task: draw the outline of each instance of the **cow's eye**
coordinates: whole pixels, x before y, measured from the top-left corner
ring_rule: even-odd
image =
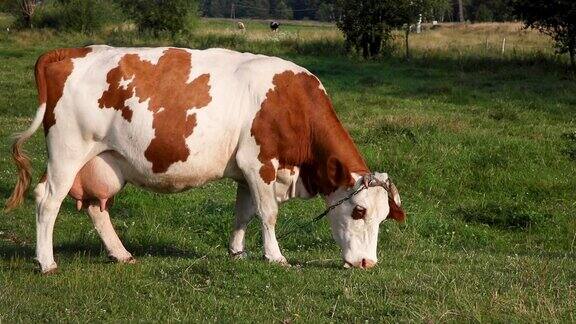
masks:
[[[353,209],[352,215],[351,215],[353,219],[357,220],[362,219],[364,219],[366,215],[366,208],[358,205]]]

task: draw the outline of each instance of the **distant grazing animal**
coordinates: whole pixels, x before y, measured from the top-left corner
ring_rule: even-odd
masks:
[[[239,30],[244,30],[246,29],[245,26],[242,22],[237,22],[237,26]]]
[[[222,178],[231,178],[238,183],[235,211],[236,216],[229,246],[230,256],[244,258],[244,236],[248,224],[255,213],[261,217],[265,259],[286,264],[276,239],[275,227],[279,204],[294,197],[310,198],[320,194],[329,206],[337,205],[328,214],[334,238],[340,246],[345,265],[368,269],[376,264],[379,225],[385,218],[404,219],[399,193],[385,173],[371,173],[348,133],[340,123],[321,82],[304,68],[279,58],[220,49],[194,50],[175,48],[115,48],[107,46],[90,46],[83,48],[58,49],[43,54],[36,63],[35,72],[40,104],[31,126],[17,137],[12,149],[12,155],[18,167],[19,177],[14,191],[7,204],[7,209],[14,208],[22,202],[30,183],[30,162],[22,150],[23,143],[43,124],[48,153],[46,172],[35,189],[37,239],[36,256],[43,273],[53,272],[57,267],[53,255],[53,227],[63,199],[68,195],[75,199],[79,209],[86,208],[110,256],[118,262],[134,262],[133,256],[124,248],[110,221],[109,208],[116,194],[128,183],[161,193],[178,192]]]
[[[270,24],[270,28],[272,31],[276,31],[279,28],[280,24],[278,22],[274,21],[273,20]]]

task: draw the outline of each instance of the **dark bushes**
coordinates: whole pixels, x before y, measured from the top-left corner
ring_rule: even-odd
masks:
[[[87,33],[99,32],[109,25],[117,25],[124,22],[135,23],[139,30],[157,35],[162,34],[175,35],[179,33],[191,31],[198,19],[197,10],[197,2],[193,0],[47,0],[37,5],[31,26],[23,27],[46,28],[53,28],[60,31],[73,31]]]
[[[198,20],[198,5],[196,1],[188,0],[122,0],[121,2],[124,8],[128,11],[130,16],[137,24],[141,31],[150,31],[156,34],[167,32],[173,35],[182,32],[188,32],[195,26]]]
[[[36,13],[33,19],[33,25],[40,28],[47,27],[59,30],[83,32],[84,33],[92,33],[100,31],[107,25],[118,23],[124,20],[124,14],[118,5],[114,2],[110,0],[60,0],[56,1],[47,1],[37,7]]]

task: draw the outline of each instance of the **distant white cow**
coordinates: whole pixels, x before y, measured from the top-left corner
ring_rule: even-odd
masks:
[[[376,264],[379,225],[386,217],[402,221],[404,217],[398,192],[386,173],[371,173],[348,133],[339,121],[324,88],[318,79],[304,68],[282,59],[221,49],[195,50],[176,48],[114,48],[106,46],[92,46],[83,48],[59,49],[44,54],[38,59],[35,70],[40,105],[30,128],[18,136],[12,148],[12,155],[19,169],[19,179],[6,207],[13,208],[20,204],[30,183],[30,163],[21,146],[43,124],[48,153],[46,172],[36,188],[36,254],[43,274],[56,270],[52,243],[53,227],[63,199],[68,195],[77,201],[78,208],[86,208],[110,256],[119,262],[134,262],[133,257],[124,247],[113,228],[108,212],[114,196],[128,183],[159,192],[178,192],[226,177],[237,181],[236,216],[229,247],[230,254],[235,257],[244,257],[244,236],[248,224],[254,213],[261,217],[265,258],[271,262],[286,263],[276,239],[275,227],[279,204],[294,197],[310,198],[320,194],[332,208],[328,214],[334,238],[342,249],[345,265],[368,269]]]

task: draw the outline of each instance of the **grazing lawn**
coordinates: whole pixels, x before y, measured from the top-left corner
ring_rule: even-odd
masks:
[[[34,204],[30,194],[24,206],[10,213],[0,212],[0,322],[32,321],[249,321],[354,322],[375,321],[526,322],[575,322],[576,312],[576,82],[565,76],[562,58],[554,57],[545,38],[512,24],[461,27],[447,26],[413,37],[414,58],[406,62],[397,55],[371,63],[343,56],[342,36],[331,26],[290,25],[272,36],[263,22],[247,22],[248,32],[240,35],[231,22],[211,20],[195,35],[174,40],[178,46],[199,47],[221,46],[286,57],[309,69],[324,82],[342,122],[351,133],[372,170],[387,171],[398,185],[408,217],[406,224],[383,222],[379,242],[379,266],[368,271],[344,270],[326,220],[279,241],[292,266],[287,268],[262,262],[259,220],[253,221],[247,235],[248,260],[231,261],[227,254],[227,242],[233,218],[235,183],[225,180],[180,194],[162,195],[127,186],[117,197],[110,215],[127,248],[139,259],[136,265],[109,264],[102,244],[87,215],[75,211],[73,200],[65,200],[56,224],[54,240],[59,273],[41,277],[33,261],[35,237]],[[9,154],[12,134],[27,128],[37,108],[33,69],[36,58],[50,48],[98,43],[150,45],[171,43],[166,39],[143,38],[132,32],[113,31],[96,37],[47,31],[8,33],[0,30],[0,203],[8,197],[17,176]],[[303,223],[324,209],[321,199],[292,201],[281,207],[277,230],[280,234]],[[25,145],[32,158],[36,180],[44,169],[46,154],[41,130]],[[510,50],[502,56],[498,44],[505,36]],[[523,37],[529,40],[520,51]]]

